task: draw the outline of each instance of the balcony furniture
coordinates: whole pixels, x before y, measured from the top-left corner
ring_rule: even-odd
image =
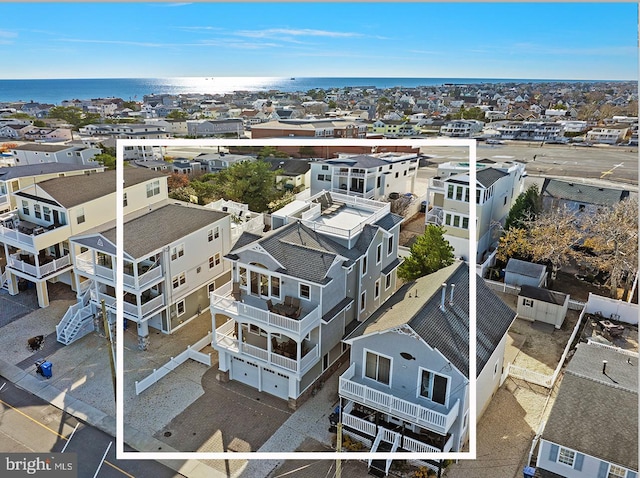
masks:
[[[598,322],[604,332],[608,332],[611,337],[617,337],[622,336],[624,330],[624,326],[620,325],[616,325],[608,320],[602,320]]]
[[[297,310],[301,307],[300,299],[298,298],[292,297],[291,300],[291,304],[289,304]]]
[[[266,301],[267,306],[269,311],[273,311],[273,303],[270,298],[269,300]]]
[[[292,302],[293,298],[290,296],[285,296],[284,304],[287,306],[292,306]]]
[[[302,312],[302,307],[298,307],[295,311],[291,317],[291,318],[295,319],[299,319],[300,316]]]

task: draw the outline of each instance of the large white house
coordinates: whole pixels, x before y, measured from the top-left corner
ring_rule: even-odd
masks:
[[[172,333],[205,310],[209,304],[209,294],[230,280],[230,264],[221,259],[231,248],[231,215],[208,208],[170,200],[164,200],[124,216],[124,305],[123,314],[125,319],[137,324],[139,348],[145,350],[149,343],[149,326],[168,334]],[[112,319],[115,315],[116,257],[116,228],[112,222],[71,238],[70,242],[74,257],[74,270],[79,303],[71,307],[57,328],[58,341],[68,344],[93,329],[93,317],[100,309],[103,299]]]
[[[469,412],[469,265],[459,260],[452,265],[402,286],[379,310],[344,339],[350,347],[350,367],[340,376],[339,393],[341,400],[343,431],[366,445],[373,451],[438,452],[460,451],[468,438]],[[515,313],[505,304],[478,278],[476,292],[477,360],[475,373],[477,378],[476,421],[480,418],[499,386],[503,367],[507,331],[515,318]],[[387,474],[392,461],[369,461],[370,467],[378,468]]]
[[[263,237],[247,233],[240,236],[225,259],[232,264],[232,282],[211,294],[211,313],[216,333],[212,345],[218,351],[220,380],[235,380],[288,401],[293,409],[311,392],[314,385],[322,376],[333,372],[345,350],[341,340],[346,333],[377,310],[395,291],[399,229],[402,218],[391,213],[389,204],[334,193],[322,192],[306,200],[297,200],[273,214],[272,221],[274,230]]]
[[[388,152],[363,155],[342,154],[337,158],[324,161],[312,162],[311,167],[310,189],[312,195],[324,190],[377,200],[385,198],[391,193],[413,192],[418,166],[419,158],[416,153],[396,153]]]
[[[524,190],[524,180],[525,164],[507,161],[500,163],[485,159],[476,162],[476,193],[475,197],[477,224],[477,257],[469,258],[469,232],[470,196],[470,180],[468,163],[445,163],[438,167],[438,176],[430,180],[429,189],[429,207],[425,219],[426,223],[440,225],[445,228],[444,238],[454,247],[454,254],[466,260],[483,263],[495,248],[499,235],[497,224],[503,224],[514,201]]]
[[[46,308],[49,303],[47,281],[74,285],[72,257],[69,241],[70,237],[116,219],[116,171],[61,177],[29,185],[12,193],[19,208],[0,215],[0,242],[4,247],[7,266],[4,272],[10,295],[19,294],[22,283],[27,287],[32,283],[37,291],[39,305]],[[126,203],[125,213],[144,208],[160,200],[167,199],[167,176],[140,168],[125,168],[124,175],[126,184],[124,191]]]
[[[16,166],[49,163],[54,162],[81,165],[100,166],[92,159],[97,155],[101,153],[102,149],[72,144],[53,144],[29,143],[12,148],[11,153]]]

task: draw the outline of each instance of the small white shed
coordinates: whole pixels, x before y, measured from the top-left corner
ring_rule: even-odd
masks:
[[[566,294],[528,285],[522,285],[518,296],[517,313],[520,318],[551,324],[557,329],[560,329],[565,318],[568,308],[569,295]]]
[[[546,278],[547,274],[545,265],[533,263],[512,258],[510,258],[505,269],[505,283],[509,285],[515,286],[530,285],[528,286],[540,287],[546,284]]]

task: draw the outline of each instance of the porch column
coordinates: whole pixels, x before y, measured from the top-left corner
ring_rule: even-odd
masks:
[[[302,343],[304,339],[300,342],[296,342],[297,347],[296,354],[296,358],[298,366],[298,368],[300,363],[302,352]]]
[[[49,300],[48,293],[47,284],[46,280],[44,280],[35,282],[38,300],[38,303],[41,308],[45,308],[49,306]]]
[[[10,269],[6,268],[5,269],[6,273],[7,271],[8,279],[8,290],[10,295],[16,295],[19,293],[17,276],[10,271]]]
[[[147,321],[142,321],[137,324],[138,340],[138,348],[143,351],[147,350],[150,343],[149,336],[149,330]]]

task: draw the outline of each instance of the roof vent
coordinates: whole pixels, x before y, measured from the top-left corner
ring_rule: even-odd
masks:
[[[446,283],[442,283],[441,303],[440,309],[444,312],[445,310],[445,301],[447,284]]]

